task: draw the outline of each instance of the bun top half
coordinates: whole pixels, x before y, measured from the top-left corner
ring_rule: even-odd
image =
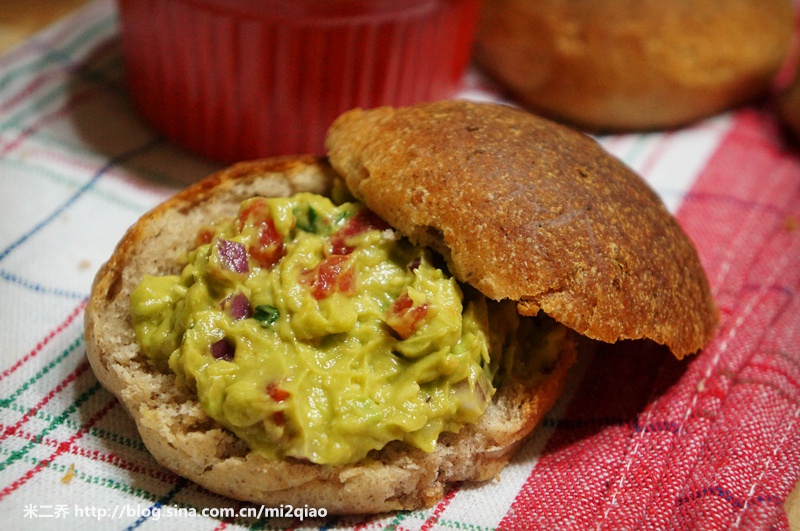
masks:
[[[507,106],[459,101],[445,101],[396,109],[351,110],[341,116],[331,125],[326,144],[332,166],[343,176],[352,193],[416,244],[429,246],[444,256],[453,275],[495,300],[514,299],[522,315],[534,315],[540,310],[584,336],[607,342],[629,339],[649,339],[669,347],[678,358],[698,351],[710,341],[718,319],[705,273],[692,243],[656,195],[640,177],[587,136],[550,121]]]

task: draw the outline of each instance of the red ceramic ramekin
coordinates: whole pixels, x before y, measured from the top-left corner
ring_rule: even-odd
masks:
[[[351,108],[409,104],[448,98],[454,94],[469,60],[480,0],[118,0],[127,83],[135,106],[152,126],[175,142],[212,159],[227,162],[282,154],[323,153],[324,134],[335,117]]]

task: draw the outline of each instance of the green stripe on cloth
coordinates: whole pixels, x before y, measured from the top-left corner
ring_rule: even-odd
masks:
[[[37,371],[30,379],[25,382],[10,395],[6,398],[0,399],[0,407],[8,407],[24,392],[33,384],[39,380],[65,359],[80,346],[83,344],[84,339],[82,335],[74,339],[72,343],[57,356]]]
[[[92,427],[88,430],[87,434],[97,439],[106,441],[143,453],[149,453],[145,445],[138,436],[131,437],[108,429]],[[38,410],[32,416],[38,420],[49,423],[53,421],[56,417],[44,411]],[[62,426],[73,430],[77,430],[81,428],[82,424],[71,419],[67,419],[62,422]],[[28,413],[29,409],[15,403],[6,408],[6,409],[20,413]],[[135,434],[135,430],[130,433]]]
[[[91,398],[101,387],[99,382],[95,382],[91,387],[83,392],[58,416],[43,430],[38,434],[37,439],[41,438],[63,425],[66,418],[78,411],[81,405]],[[34,448],[36,447],[36,442],[34,441],[29,443],[22,448],[11,452],[7,459],[0,464],[0,471],[2,471],[15,462],[23,457]]]
[[[4,91],[10,83],[21,77],[41,73],[42,67],[49,64],[64,63],[64,58],[71,63],[75,59],[70,55],[80,47],[97,39],[98,35],[104,31],[108,31],[110,35],[114,34],[113,30],[116,26],[116,14],[103,19],[89,26],[83,31],[73,37],[71,41],[50,50],[32,62],[23,64],[15,68],[10,69],[0,77],[0,91]]]
[[[104,477],[86,472],[77,467],[73,469],[63,464],[51,461],[43,464],[49,469],[63,476],[71,471],[74,475],[72,480],[78,480],[90,485],[95,485],[107,488],[111,490],[127,493],[149,501],[156,501],[157,495],[141,487],[134,486],[129,483],[124,483],[112,478]],[[19,461],[33,467],[40,465],[47,460],[38,459],[29,455],[25,455],[18,458]],[[12,452],[6,449],[0,448],[0,455],[5,456],[9,456]]]
[[[76,179],[72,179],[61,173],[41,166],[33,163],[28,159],[1,159],[0,164],[6,166],[21,170],[31,174],[37,174],[51,182],[60,186],[73,189],[80,187],[83,183]],[[101,198],[108,203],[138,213],[146,211],[148,207],[142,204],[131,201],[127,198],[106,191],[97,187],[93,187],[89,192],[93,195]],[[80,154],[89,153],[89,150],[69,145],[56,139],[52,139],[54,144]]]

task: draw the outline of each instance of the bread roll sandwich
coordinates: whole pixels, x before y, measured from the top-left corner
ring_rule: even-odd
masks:
[[[127,232],[96,277],[86,311],[85,329],[88,358],[98,378],[126,407],[152,455],[166,467],[222,495],[276,507],[281,504],[325,508],[327,513],[374,513],[430,506],[442,497],[448,483],[493,479],[559,396],[581,341],[651,340],[668,346],[678,358],[698,351],[712,338],[717,312],[694,247],[652,191],[637,176],[588,137],[525,112],[494,104],[439,102],[412,107],[349,111],[332,124],[327,141],[328,158],[303,156],[243,162],[192,185],[145,215]]]
[[[791,0],[683,0],[666,2],[658,0],[494,0],[483,3],[475,52],[477,64],[508,88],[529,109],[594,132],[661,129],[679,126],[737,106],[765,94],[788,51],[794,25],[794,14]]]

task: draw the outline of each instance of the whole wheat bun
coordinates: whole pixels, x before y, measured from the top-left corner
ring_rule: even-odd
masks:
[[[476,63],[507,87],[527,108],[591,131],[647,130],[674,127],[732,108],[766,92],[788,49],[793,27],[792,0],[494,0],[483,3],[475,51]]]
[[[234,217],[242,200],[256,195],[278,197],[304,191],[327,194],[335,174],[325,160],[307,156],[240,163],[189,187],[141,218],[124,236],[108,262],[98,271],[85,312],[85,334],[88,360],[102,385],[117,397],[134,420],[145,445],[161,465],[221,495],[274,507],[284,504],[327,509],[328,514],[376,513],[426,507],[441,499],[447,484],[458,481],[481,481],[495,477],[507,463],[516,448],[550,408],[560,394],[576,354],[572,340],[568,338],[557,363],[548,374],[529,377],[542,380],[535,385],[519,378],[503,383],[478,424],[466,426],[457,433],[442,433],[436,450],[430,454],[400,442],[392,443],[356,465],[325,466],[289,459],[273,462],[249,451],[246,445],[207,416],[195,395],[179,389],[174,375],[158,371],[138,348],[132,326],[129,296],[144,274],[180,274],[183,256],[190,248],[199,229],[212,220]]]
[[[445,257],[454,277],[479,289],[489,298],[515,300],[522,315],[534,315],[540,310],[583,336],[611,343],[623,339],[649,339],[669,347],[678,358],[699,350],[712,338],[718,318],[705,273],[692,243],[647,184],[619,160],[609,155],[591,137],[526,112],[500,105],[447,101],[398,109],[351,110],[338,118],[330,128],[326,146],[332,164],[344,177],[351,192],[414,243],[434,249]]]
[[[129,296],[144,274],[177,274],[198,230],[212,220],[235,216],[241,201],[252,196],[287,196],[300,191],[328,194],[333,180],[343,176],[353,193],[407,237],[444,255],[454,276],[494,299],[514,299],[523,315],[536,315],[540,309],[580,333],[606,341],[644,337],[669,345],[678,357],[700,349],[710,337],[717,316],[704,275],[690,242],[646,185],[589,138],[542,119],[505,107],[453,101],[397,110],[351,111],[332,126],[328,143],[331,161],[307,156],[239,163],[186,189],[145,215],[129,230],[95,278],[85,317],[86,354],[99,381],[117,397],[133,418],[147,448],[162,465],[217,493],[270,506],[285,504],[324,508],[333,513],[372,513],[425,507],[437,502],[451,482],[493,479],[560,395],[577,352],[570,335],[557,362],[547,373],[504,380],[479,423],[442,435],[432,454],[395,441],[355,465],[326,466],[290,459],[271,461],[249,451],[245,444],[208,417],[194,395],[176,385],[175,376],[158,371],[138,347],[132,327]]]

